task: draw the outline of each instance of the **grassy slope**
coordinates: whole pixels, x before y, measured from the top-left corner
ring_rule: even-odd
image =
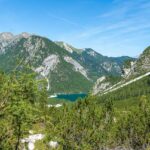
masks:
[[[97,97],[94,98],[97,103],[101,105],[101,104],[107,100],[112,100],[114,102],[114,106],[120,109],[126,109],[130,107],[136,106],[137,105],[137,101],[141,98],[142,95],[147,95],[147,97],[150,97],[150,76],[149,76],[147,77],[146,77],[125,87],[121,88],[116,91],[111,92],[105,95],[104,95]]]

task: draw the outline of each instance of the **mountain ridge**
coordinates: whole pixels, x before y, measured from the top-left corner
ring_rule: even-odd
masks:
[[[110,92],[115,91],[123,87],[139,80],[145,77],[150,75],[150,46],[148,47],[147,47],[139,57],[139,58],[135,60],[136,61],[130,60],[126,61],[123,68],[123,72],[122,79],[120,79],[120,81],[113,84],[112,85],[111,81],[108,80],[107,81],[105,76],[102,78],[98,79],[94,86],[93,87],[93,95],[98,94],[106,94]],[[104,80],[101,80],[102,79]]]
[[[78,49],[66,43],[64,46],[64,42],[58,43],[52,41],[45,37],[39,36],[34,34],[24,33],[18,35],[14,35],[10,33],[0,33],[0,68],[7,72],[12,71],[16,66],[16,61],[22,62],[20,65],[30,64],[31,68],[42,77],[47,78],[49,82],[48,82],[50,87],[49,90],[50,93],[63,93],[85,92],[89,92],[93,85],[96,80],[100,77],[104,75],[110,75],[121,76],[123,63],[127,58],[121,62],[118,61],[119,58],[111,58],[102,55],[90,48],[82,49]]]

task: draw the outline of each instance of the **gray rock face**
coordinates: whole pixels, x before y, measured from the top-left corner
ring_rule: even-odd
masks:
[[[57,65],[60,61],[59,60],[59,56],[52,54],[54,55],[51,55],[44,59],[43,64],[42,62],[42,66],[39,66],[39,67],[34,70],[42,75],[42,76],[47,77],[50,72],[51,71],[55,70],[57,66]]]
[[[97,54],[95,51],[88,51],[87,53],[92,56],[94,57],[98,55]]]
[[[115,70],[117,72],[121,74],[121,68],[116,64],[118,63],[113,62],[109,63],[111,62],[104,62],[102,65],[103,68],[109,72],[111,72]]]
[[[19,35],[20,36],[26,38],[30,37],[32,35],[26,32],[24,32]]]
[[[87,72],[84,68],[84,67],[80,65],[77,61],[70,57],[66,56],[64,58],[65,61],[73,65],[73,66],[75,70],[75,71],[79,72],[88,79],[89,79],[87,75]]]
[[[139,67],[140,66],[142,70],[145,70],[145,71],[150,71],[150,48],[146,49],[144,52],[140,57],[136,63],[136,67]],[[138,65],[140,65],[138,66]],[[138,69],[138,68],[137,68]]]
[[[107,77],[103,76],[102,77],[98,79],[93,87],[92,91],[93,95],[95,95],[102,92],[107,89],[107,88],[111,86],[110,82],[108,82],[107,83],[106,78]]]
[[[73,53],[73,48],[71,46],[64,42],[56,42],[56,44],[57,44],[61,47],[67,50],[68,52]]]
[[[0,53],[4,53],[5,49],[5,47],[11,43],[14,37],[14,35],[13,34],[8,32],[3,32],[5,33],[0,33]]]
[[[41,50],[41,49],[45,47],[45,45],[44,41],[40,38],[36,38],[33,45],[32,41],[33,43],[32,38],[33,40],[32,36],[28,36],[30,37],[24,36],[28,38],[27,39],[27,40],[24,44],[23,46],[29,54],[29,58],[28,56],[27,60],[32,60],[35,56],[37,52]],[[39,55],[38,57],[40,57]]]
[[[77,52],[78,53],[82,53],[83,49],[78,49],[70,45],[69,44],[62,41],[55,41],[56,44],[62,48],[63,48],[69,52],[70,53]]]
[[[8,41],[14,38],[14,35],[12,33],[8,32],[2,32],[4,33],[0,33],[0,41]]]
[[[131,62],[131,66],[132,67],[128,68],[129,69],[125,76],[127,78],[134,76],[138,76],[150,71],[150,47],[146,48],[142,54],[140,56],[135,62]]]
[[[31,36],[29,33],[25,33],[25,32],[18,35],[15,35],[9,32],[2,32],[4,33],[0,33],[0,54],[5,53],[5,49],[10,46],[14,45],[22,38],[27,38]]]
[[[124,72],[122,76],[123,78],[127,78],[131,76],[132,74],[133,72],[134,74],[134,70],[136,65],[136,61],[132,61],[134,62],[130,62],[130,66],[127,68],[124,67],[123,69],[123,73]]]

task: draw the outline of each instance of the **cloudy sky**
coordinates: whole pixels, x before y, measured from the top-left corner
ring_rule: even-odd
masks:
[[[67,42],[78,48],[92,48],[100,53],[104,55],[111,56],[119,56],[123,55],[134,56],[138,56],[146,47],[150,45],[150,0],[0,0],[0,32],[11,32],[15,34],[22,32],[28,32],[37,34],[48,37],[52,40],[63,41]]]

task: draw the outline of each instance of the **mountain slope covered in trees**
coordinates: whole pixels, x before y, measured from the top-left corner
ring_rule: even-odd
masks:
[[[150,88],[149,77],[147,77],[130,85],[112,93],[106,94],[108,95],[96,97],[90,96],[83,100],[78,100],[77,102],[70,104],[64,104],[61,108],[47,107],[47,99],[48,97],[46,89],[46,82],[43,80],[33,80],[37,76],[34,74],[28,74],[28,70],[26,73],[14,73],[10,75],[7,75],[3,73],[0,74],[0,95],[1,93],[0,102],[0,149],[27,149],[29,141],[25,145],[22,141],[30,136],[39,134],[44,135],[42,139],[34,142],[35,149],[45,150],[52,149],[52,145],[49,143],[57,143],[56,148],[61,150],[64,149],[68,150],[72,149],[79,150],[81,149],[86,150],[94,150],[101,149],[108,150],[123,149],[127,150],[132,149],[138,150],[136,149],[144,150],[149,148],[150,140],[149,136],[150,130],[150,119],[149,115],[150,111],[150,101],[149,97],[150,93]]]
[[[104,76],[98,79],[93,88],[93,94],[97,94],[106,93],[110,91],[115,91],[113,90],[119,89],[133,82],[134,82],[139,79],[149,75],[150,69],[150,47],[147,47],[143,52],[138,59],[135,60],[131,59],[126,60],[124,63],[122,70],[123,74],[121,79],[120,77],[120,81],[118,80],[117,79],[114,83],[114,77],[109,78]]]
[[[90,81],[91,79],[85,70],[77,62],[80,57],[76,56],[47,39],[36,36],[29,36],[25,34],[13,42],[9,40],[13,37],[11,35],[7,37],[7,41],[1,45],[1,53],[0,57],[1,63],[1,68],[5,70],[0,72],[0,144],[0,150],[14,150],[12,149],[19,150],[32,148],[42,150],[56,149],[61,150],[82,150],[99,150],[97,149],[110,150],[120,149],[129,150],[148,150],[150,147],[150,98],[150,76],[147,76],[128,85],[114,91],[108,93],[95,96],[90,95],[84,99],[80,99],[73,103],[62,103],[62,107],[48,107],[48,103],[47,80],[44,78],[52,78],[55,84],[58,81],[57,76],[58,74],[60,79],[64,80],[65,84],[65,88],[71,85],[66,85],[65,78],[67,81],[71,78],[79,84],[84,84],[87,88],[87,84],[82,81]],[[146,68],[143,72],[148,72],[149,68],[147,69],[149,57],[147,49],[135,63],[139,70]],[[105,80],[115,83],[118,81],[117,77],[112,76],[104,77],[104,76],[98,81],[104,84]],[[127,81],[136,77],[135,73],[124,77]],[[40,135],[39,140],[31,141],[31,137],[35,136]],[[73,70],[70,72],[74,63],[79,70]],[[87,55],[87,53],[92,50],[83,51]],[[65,75],[69,75],[70,75],[68,79]],[[137,66],[139,62],[142,64]],[[52,71],[50,75],[48,71]],[[76,77],[80,78],[77,81]],[[54,86],[58,87],[54,91],[61,87]],[[56,68],[58,67],[60,72]],[[81,85],[75,85],[78,87]]]
[[[32,71],[37,72],[39,78],[46,78],[48,82],[48,88],[50,93],[74,93],[83,92],[88,93],[97,79],[103,75],[108,75],[121,76],[122,73],[121,70],[124,61],[129,59],[129,57],[111,58],[102,55],[98,53],[91,49],[78,49],[63,42],[54,42],[44,37],[33,35],[27,33],[23,33],[19,35],[14,35],[10,33],[0,33],[0,68],[4,71],[8,73],[16,69],[21,69],[23,65],[28,65]]]
[[[104,75],[108,76],[112,75],[114,76],[118,76],[122,75],[122,68],[124,64],[125,61],[130,60],[134,60],[136,59],[127,56],[117,57],[110,57],[104,56],[102,55],[90,48],[79,49],[75,48],[72,46],[64,42],[56,42],[60,47],[68,49],[68,50],[71,54],[73,58],[79,62],[83,66],[87,69],[90,77],[95,81],[100,77]]]

